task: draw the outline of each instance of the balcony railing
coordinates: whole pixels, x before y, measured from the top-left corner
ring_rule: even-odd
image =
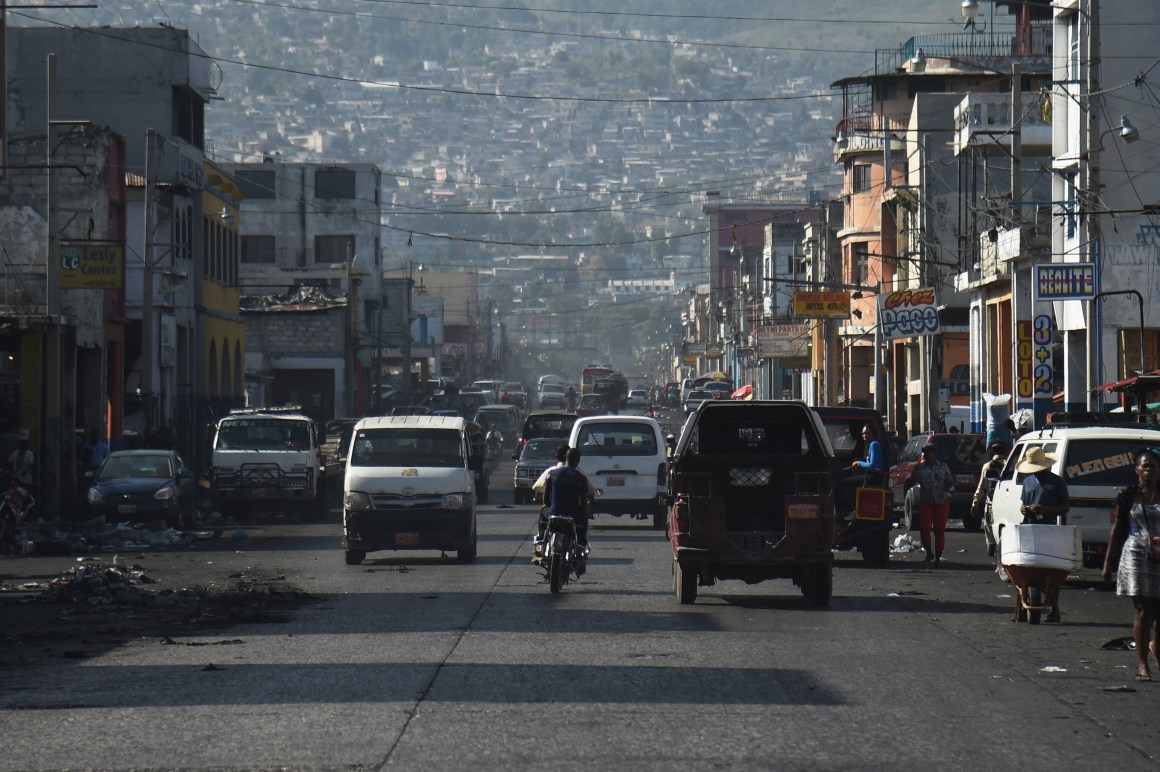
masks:
[[[1010,95],[996,93],[975,93],[966,95],[954,111],[955,141],[955,154],[960,154],[969,147],[992,145],[997,152],[1002,152],[999,147],[1010,148],[1012,122]],[[1022,94],[1020,112],[1015,118],[1019,121],[1021,146],[1024,152],[1032,155],[1049,154],[1051,147],[1051,127],[1044,119],[1040,105],[1040,95],[1036,93]]]
[[[950,59],[959,65],[993,68],[1000,64],[996,60],[1043,58],[1045,66],[1050,63],[1052,52],[1052,23],[1048,21],[1035,21],[1023,30],[1006,30],[983,33],[946,33],[912,37],[897,49],[876,49],[874,70],[865,75],[878,75],[898,72],[921,48],[926,58]]]

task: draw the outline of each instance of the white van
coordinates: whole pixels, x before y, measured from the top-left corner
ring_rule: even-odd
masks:
[[[1023,516],[1020,512],[1022,483],[1026,475],[1016,472],[1016,466],[1031,448],[1038,447],[1057,458],[1050,470],[1062,477],[1068,486],[1070,508],[1064,524],[1077,526],[1082,541],[1084,564],[1089,570],[1102,567],[1111,523],[1111,509],[1117,494],[1126,487],[1136,484],[1134,461],[1135,454],[1146,448],[1160,446],[1160,431],[1129,424],[1080,427],[1051,427],[1029,433],[1018,439],[996,485],[987,524],[995,544],[1000,544],[1003,528],[1023,523]]]
[[[580,469],[600,492],[593,505],[593,513],[606,513],[614,516],[629,515],[638,519],[651,519],[655,528],[665,528],[668,479],[667,450],[659,424],[652,418],[642,416],[603,415],[580,417],[573,425],[568,444],[581,451]]]
[[[347,458],[343,503],[343,548],[347,565],[357,565],[373,550],[456,550],[458,562],[472,562],[477,555],[477,523],[474,473],[485,461],[473,452],[464,418],[439,416],[364,417],[355,425]]]

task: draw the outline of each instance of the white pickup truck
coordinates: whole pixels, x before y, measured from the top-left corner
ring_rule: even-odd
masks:
[[[212,445],[211,478],[214,502],[222,512],[241,512],[260,509],[273,509],[302,514],[316,514],[326,503],[320,494],[321,456],[315,424],[310,417],[297,413],[256,410],[238,410],[217,421]]]

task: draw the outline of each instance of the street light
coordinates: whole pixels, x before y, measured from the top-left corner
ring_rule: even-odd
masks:
[[[975,32],[980,33],[985,32],[986,28],[985,21],[981,26],[977,25],[976,20],[980,12],[980,8],[978,0],[964,0],[961,4],[961,13],[964,19],[963,29],[970,29]]]

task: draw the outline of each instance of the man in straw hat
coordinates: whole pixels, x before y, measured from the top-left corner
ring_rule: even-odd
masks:
[[[1046,452],[1041,447],[1035,446],[1028,449],[1016,467],[1018,473],[1026,475],[1022,483],[1020,512],[1024,515],[1024,522],[1032,524],[1054,524],[1069,511],[1069,497],[1067,485],[1063,478],[1049,470],[1057,457]]]

